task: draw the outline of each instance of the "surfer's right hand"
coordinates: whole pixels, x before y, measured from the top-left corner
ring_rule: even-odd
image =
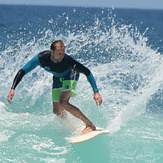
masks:
[[[13,98],[15,91],[14,89],[11,89],[8,95],[8,101],[11,105],[11,101]]]

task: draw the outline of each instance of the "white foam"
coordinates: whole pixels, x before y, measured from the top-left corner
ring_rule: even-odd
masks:
[[[125,123],[130,119],[145,112],[146,105],[152,94],[156,93],[159,88],[160,90],[163,77],[162,76],[162,56],[158,52],[147,45],[148,38],[144,36],[148,32],[148,28],[141,34],[136,27],[131,24],[130,25],[120,24],[116,24],[115,19],[112,13],[108,13],[108,22],[105,24],[97,18],[93,26],[82,31],[72,32],[68,30],[65,35],[61,34],[56,36],[52,30],[46,29],[38,32],[45,33],[43,37],[38,40],[34,39],[25,44],[21,39],[14,48],[12,46],[8,46],[2,53],[0,61],[0,65],[2,65],[1,75],[4,77],[0,79],[1,87],[1,93],[0,97],[7,96],[8,90],[17,71],[35,55],[44,50],[49,49],[50,44],[54,38],[57,39],[63,39],[66,45],[68,53],[77,58],[80,62],[89,67],[93,73],[101,92],[104,101],[102,108],[108,110],[108,117],[110,116],[110,112],[113,112],[115,117],[112,121],[106,122],[110,131],[110,127],[114,131],[119,129],[121,125]],[[19,100],[29,101],[25,107],[29,107],[33,106],[39,97],[49,97],[47,102],[51,101],[50,96],[51,94],[52,75],[44,71],[40,68],[37,68],[24,77],[16,90],[14,99],[19,106]],[[75,98],[76,102],[80,108],[86,106],[80,103],[87,102],[87,100],[91,101],[93,93],[92,94],[92,89],[86,80],[86,78],[81,76],[81,78],[79,82],[77,91],[82,99]],[[89,108],[88,114],[90,115],[93,108]]]
[[[14,131],[8,130],[2,130],[4,131],[0,131],[0,144],[3,142],[8,141],[10,137],[13,137],[11,136],[15,134],[15,132]]]

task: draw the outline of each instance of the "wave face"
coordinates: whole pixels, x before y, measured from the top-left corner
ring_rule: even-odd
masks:
[[[163,157],[161,143],[163,139],[162,123],[163,101],[163,49],[162,42],[163,32],[160,28],[163,23],[161,18],[162,10],[131,10],[92,8],[79,8],[27,6],[10,6],[0,5],[0,24],[0,39],[2,40],[0,44],[0,83],[1,87],[0,102],[0,150],[1,154],[0,159],[1,162],[97,162],[135,162],[162,161]],[[67,53],[86,66],[91,70],[96,80],[101,94],[103,98],[103,103],[101,107],[97,107],[93,99],[93,92],[85,76],[81,74],[77,89],[77,96],[71,99],[71,103],[79,107],[84,114],[97,126],[109,129],[112,134],[100,136],[87,142],[77,145],[70,145],[64,138],[71,137],[79,126],[83,125],[81,121],[72,117],[69,113],[67,119],[63,120],[55,116],[52,112],[51,94],[52,80],[52,75],[38,67],[23,77],[21,83],[17,86],[12,105],[8,104],[6,99],[14,78],[18,70],[22,68],[30,59],[41,51],[49,49],[51,42],[58,39],[62,39],[65,43]]]

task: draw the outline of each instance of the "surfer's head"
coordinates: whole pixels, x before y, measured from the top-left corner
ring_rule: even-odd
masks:
[[[64,57],[65,51],[65,46],[62,40],[56,40],[58,41],[54,41],[51,45],[51,57],[52,61],[57,62],[61,62]]]
[[[65,48],[65,46],[62,40],[56,40],[58,41],[54,41],[51,45],[51,47],[50,47],[52,51],[55,51],[57,47],[60,47]]]

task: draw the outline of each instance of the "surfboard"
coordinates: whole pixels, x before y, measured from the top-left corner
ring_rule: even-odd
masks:
[[[81,143],[89,140],[101,134],[106,134],[110,133],[109,130],[98,127],[97,126],[95,131],[92,131],[86,134],[75,136],[70,138],[66,138],[68,139],[69,143],[74,144]],[[84,128],[84,127],[80,128],[82,129],[81,132]]]

